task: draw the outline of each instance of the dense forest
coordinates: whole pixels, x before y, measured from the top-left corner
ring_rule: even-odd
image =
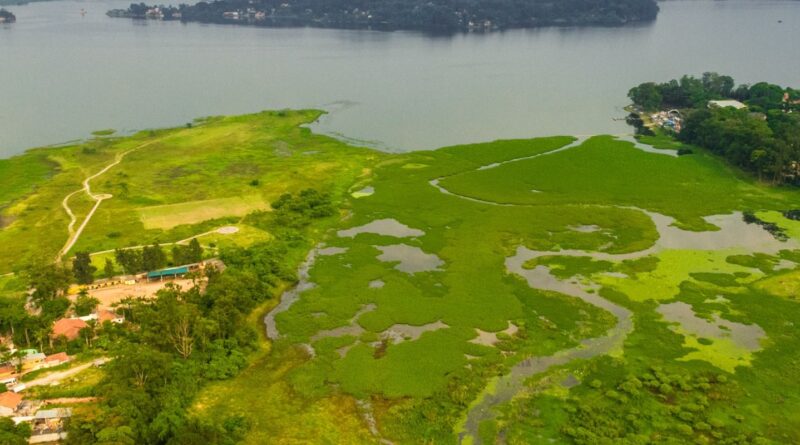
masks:
[[[8,23],[15,22],[16,18],[14,14],[9,11],[4,9],[0,9],[0,23]]]
[[[682,130],[675,136],[683,142],[706,148],[722,156],[731,163],[764,179],[776,183],[797,183],[800,177],[800,91],[764,82],[736,86],[733,78],[715,73],[706,73],[700,78],[685,75],[681,79],[659,84],[651,82],[640,84],[630,90],[629,97],[641,112],[678,109],[684,118]],[[708,106],[711,100],[739,100],[746,108]]]
[[[148,6],[143,3],[131,5],[129,9],[108,11],[111,17],[147,18],[209,23],[233,23],[279,27],[306,26],[328,28],[394,30],[419,30],[435,32],[483,31],[548,26],[570,26],[589,25],[614,26],[654,20],[659,10],[655,0],[566,0],[555,2],[547,0],[508,0],[504,1],[478,0],[410,0],[401,2],[385,0],[370,1],[360,0],[341,0],[334,2],[318,0],[300,0],[289,2],[274,0],[224,0],[211,2],[200,2],[195,5],[165,6]]]

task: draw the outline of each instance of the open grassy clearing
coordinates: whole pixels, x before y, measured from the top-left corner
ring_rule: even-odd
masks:
[[[2,178],[2,187],[0,187],[0,210],[10,203],[32,192],[36,186],[46,180],[55,173],[56,165],[48,160],[42,151],[32,152],[25,156],[21,156],[9,159],[0,159],[0,178]],[[0,228],[11,222],[0,219]]]
[[[69,219],[60,202],[69,192],[81,189],[81,181],[112,161],[115,155],[135,148],[122,162],[92,182],[92,193],[114,195],[104,201],[72,251],[101,251],[125,246],[177,241],[227,225],[238,223],[244,214],[257,208],[265,208],[282,194],[310,187],[337,192],[346,188],[359,176],[365,159],[382,157],[380,153],[351,147],[332,139],[314,135],[299,126],[319,117],[319,111],[264,112],[247,116],[207,118],[195,127],[147,131],[125,138],[99,138],[71,146],[36,150],[5,161],[1,165],[25,165],[30,175],[0,175],[0,190],[7,191],[8,206],[0,205],[0,215],[10,223],[0,231],[0,244],[6,254],[0,260],[0,272],[7,272],[28,262],[53,258],[66,239]],[[81,193],[71,197],[70,204],[80,223],[94,203]],[[41,174],[51,174],[51,164],[58,168],[49,181],[38,180],[34,167],[46,161],[48,169]],[[20,183],[19,178],[40,182],[35,194],[29,193],[33,183]]]
[[[221,198],[209,200],[195,201],[157,206],[142,207],[138,209],[140,217],[146,230],[157,229],[167,230],[177,226],[195,224],[214,219],[228,217],[242,217],[253,211],[269,209],[267,205],[260,196],[250,196]]]

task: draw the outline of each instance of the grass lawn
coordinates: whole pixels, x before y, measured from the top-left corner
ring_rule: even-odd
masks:
[[[260,196],[252,195],[251,196],[233,197],[155,206],[144,207],[137,209],[143,224],[146,230],[157,229],[167,230],[178,226],[195,224],[214,219],[228,217],[242,217],[253,211],[269,209],[268,205]]]

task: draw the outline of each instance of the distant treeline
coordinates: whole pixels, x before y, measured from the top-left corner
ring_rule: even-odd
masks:
[[[260,26],[287,27],[305,26],[327,28],[394,30],[418,30],[434,32],[450,32],[555,26],[577,26],[586,25],[617,26],[629,23],[651,21],[656,18],[659,8],[654,0],[560,0],[556,2],[549,0],[401,0],[299,0],[288,2],[281,0],[222,0],[211,2],[200,2],[195,5],[165,6],[151,6],[143,4],[132,4],[129,9],[108,11],[108,15],[114,17],[145,18],[211,23],[234,23]]]
[[[14,14],[4,9],[0,9],[0,23],[8,23],[15,22],[16,18]]]
[[[683,130],[676,136],[684,142],[707,148],[725,158],[733,164],[775,183],[797,183],[800,177],[800,91],[764,82],[736,87],[732,77],[713,73],[706,73],[700,78],[687,76],[661,84],[645,83],[631,89],[629,95],[633,103],[644,111],[678,109],[684,117]],[[747,108],[723,107],[709,107],[709,100],[740,100]]]

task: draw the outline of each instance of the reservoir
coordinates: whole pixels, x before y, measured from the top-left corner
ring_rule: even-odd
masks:
[[[106,10],[127,7],[130,1],[58,1],[8,7],[17,17],[17,23],[0,26],[0,159],[30,148],[88,137],[91,131],[110,128],[126,133],[139,129],[181,125],[201,116],[248,113],[265,109],[314,107],[330,111],[313,130],[392,151],[430,149],[459,143],[560,134],[577,135],[630,132],[623,121],[627,90],[638,83],[712,71],[728,74],[743,84],[762,80],[800,88],[800,1],[701,0],[660,2],[661,12],[653,24],[618,28],[555,28],[435,37],[418,33],[261,28],[106,18]]]

